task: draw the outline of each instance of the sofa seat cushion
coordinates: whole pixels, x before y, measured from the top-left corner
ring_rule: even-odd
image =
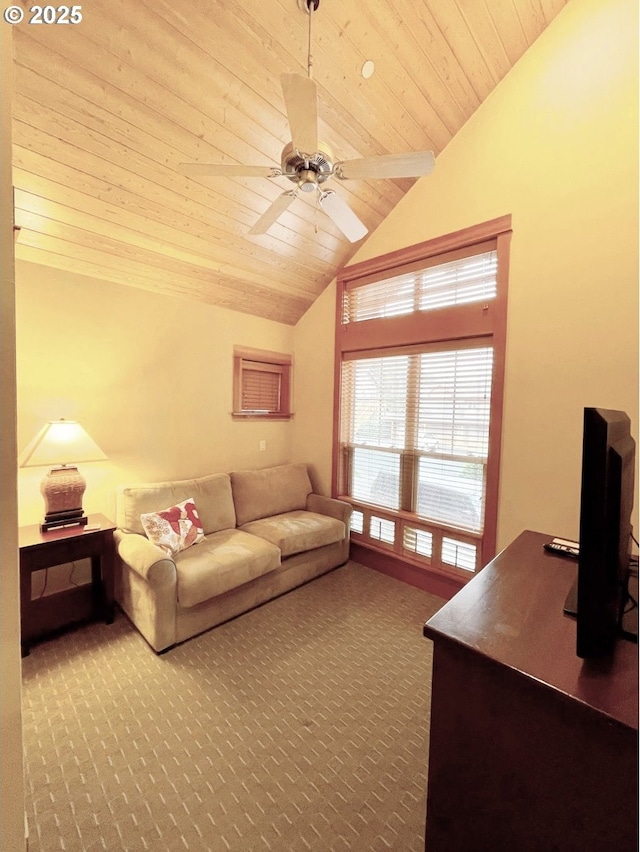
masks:
[[[208,536],[200,543],[178,554],[175,558],[177,577],[177,594],[179,606],[189,608],[227,592],[279,567],[280,563],[280,552],[277,547],[265,540],[236,529],[220,531]]]
[[[278,547],[283,558],[298,553],[343,540],[346,534],[345,524],[340,520],[305,510],[297,510],[250,522],[242,526],[243,531],[267,540]]]

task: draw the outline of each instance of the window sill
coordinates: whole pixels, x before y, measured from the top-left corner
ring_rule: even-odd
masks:
[[[294,415],[285,413],[270,413],[260,414],[252,412],[232,412],[231,415],[234,420],[270,420],[275,421],[273,420],[283,421],[292,419]]]

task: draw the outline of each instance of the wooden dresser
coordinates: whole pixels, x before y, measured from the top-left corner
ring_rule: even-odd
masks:
[[[434,642],[434,659],[427,805],[426,848],[429,852],[570,851],[582,852],[637,851],[638,799],[638,645],[625,640],[618,641],[612,659],[586,662],[576,656],[576,622],[562,611],[565,599],[576,576],[577,562],[547,553],[542,546],[553,536],[527,531],[517,538],[425,625],[423,634]]]

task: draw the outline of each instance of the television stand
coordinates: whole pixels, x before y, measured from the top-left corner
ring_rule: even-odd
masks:
[[[617,641],[612,658],[585,661],[576,656],[576,621],[563,613],[563,604],[575,577],[575,564],[542,549],[551,536],[525,531],[474,578],[425,625],[424,634],[434,645],[425,848],[430,852],[446,852],[471,848],[488,852],[535,852],[556,848],[568,852],[609,849],[621,852],[637,852],[638,802],[638,644]]]

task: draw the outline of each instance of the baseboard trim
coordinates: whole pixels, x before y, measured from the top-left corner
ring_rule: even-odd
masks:
[[[350,558],[357,562],[429,593],[448,600],[464,587],[465,582],[460,579],[435,573],[429,570],[415,567],[392,554],[380,553],[357,543],[351,542]]]

